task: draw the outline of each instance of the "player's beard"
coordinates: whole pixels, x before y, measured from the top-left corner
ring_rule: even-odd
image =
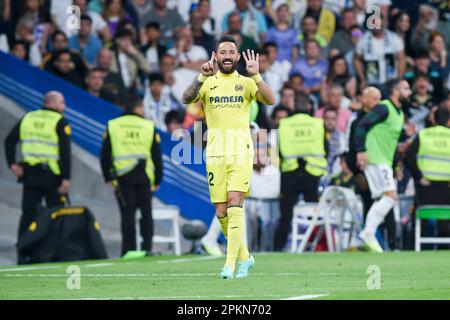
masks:
[[[406,107],[411,102],[410,97],[404,97],[400,96],[399,101],[402,105],[402,106]]]
[[[221,72],[222,73],[226,74],[230,74],[234,72],[236,69],[237,65],[237,61],[233,62],[233,60],[229,59],[225,59],[220,62],[219,60],[218,63],[218,67]],[[232,63],[231,66],[225,66],[224,63],[226,62],[229,61]]]

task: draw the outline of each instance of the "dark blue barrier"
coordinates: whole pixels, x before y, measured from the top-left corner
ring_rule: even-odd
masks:
[[[67,107],[65,115],[71,125],[73,133],[73,140],[84,149],[99,158],[102,139],[108,120],[118,116],[123,112],[117,106],[92,96],[85,91],[71,84],[0,51],[0,93],[14,101],[28,111],[37,109],[41,107],[43,98],[46,92],[53,90],[59,91],[64,95]],[[214,208],[210,202],[204,163],[200,164],[177,164],[172,161],[171,154],[173,148],[179,141],[172,141],[169,134],[160,131],[164,166],[163,179],[160,190],[155,195],[164,203],[178,206],[183,216],[189,219],[199,219],[209,224],[214,214]],[[192,154],[194,154],[194,147],[189,145]]]

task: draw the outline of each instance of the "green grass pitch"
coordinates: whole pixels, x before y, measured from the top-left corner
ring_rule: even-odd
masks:
[[[0,299],[197,299],[202,300],[213,299],[217,300],[310,298],[319,299],[450,299],[450,251],[429,252],[405,252],[376,254],[360,252],[335,254],[322,253],[304,254],[271,253],[255,255],[256,263],[249,278],[241,279],[220,280],[217,275],[224,262],[224,258],[192,255],[178,257],[170,256],[159,256],[129,260],[85,261],[79,262],[31,265],[0,268]],[[67,267],[71,265],[77,265],[81,269],[80,289],[68,289],[67,284],[75,284],[74,278],[68,278]],[[374,283],[367,279],[375,274],[368,273],[369,266],[378,266],[380,272],[381,288],[369,290],[367,284]]]

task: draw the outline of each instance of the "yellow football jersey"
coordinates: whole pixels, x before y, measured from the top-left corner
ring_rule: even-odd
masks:
[[[255,99],[258,88],[253,79],[241,75],[236,71],[230,74],[225,74],[218,71],[214,76],[208,77],[201,87],[198,98],[202,101],[208,130],[207,137],[207,145],[206,156],[242,155],[247,154],[253,155],[253,144],[249,124],[249,120],[252,100]]]

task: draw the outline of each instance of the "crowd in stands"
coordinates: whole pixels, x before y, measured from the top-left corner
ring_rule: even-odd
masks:
[[[124,108],[129,94],[139,94],[144,101],[146,117],[153,120],[160,130],[170,132],[182,128],[193,131],[195,121],[204,121],[201,103],[181,104],[181,96],[185,88],[198,76],[201,64],[209,60],[217,39],[224,34],[233,35],[242,50],[253,49],[259,53],[260,73],[276,94],[276,104],[271,106],[259,105],[256,122],[260,128],[269,130],[268,140],[275,145],[277,140],[269,131],[277,128],[279,121],[297,111],[306,111],[324,119],[328,144],[328,174],[322,185],[333,183],[351,185],[351,175],[342,156],[348,146],[348,129],[352,119],[362,107],[360,96],[366,86],[377,86],[386,98],[388,80],[403,78],[408,81],[413,91],[412,100],[404,108],[407,129],[402,139],[405,143],[415,137],[419,131],[433,123],[433,114],[438,107],[450,108],[450,1],[355,0],[351,1],[319,0],[119,0],[0,0],[0,49],[83,89],[95,96]],[[254,189],[253,196],[258,197],[258,193],[268,193],[274,198],[278,196],[277,184],[270,184],[274,191]],[[69,22],[71,4],[79,7],[79,21]],[[237,70],[245,76],[245,62],[242,57]],[[367,14],[366,9],[376,5],[380,14]],[[276,166],[267,170],[276,171]]]

